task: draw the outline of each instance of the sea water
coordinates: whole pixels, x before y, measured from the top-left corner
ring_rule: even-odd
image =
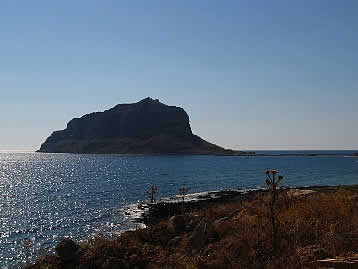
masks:
[[[146,200],[148,191],[153,184],[157,187],[157,197],[166,197],[177,194],[180,187],[188,188],[191,193],[221,189],[264,187],[265,169],[277,169],[284,178],[283,185],[292,186],[358,184],[358,158],[346,157],[352,155],[353,151],[318,152],[259,152],[269,154],[296,153],[305,154],[336,153],[336,156],[213,156],[167,155],[94,155],[27,153],[0,153],[0,268],[15,268],[22,265],[28,260],[40,254],[53,251],[54,246],[66,235],[78,240],[85,240],[97,235],[110,237],[118,235],[121,231],[133,228],[132,224],[123,213],[122,208],[136,202]],[[24,244],[28,239],[30,243],[29,247]]]

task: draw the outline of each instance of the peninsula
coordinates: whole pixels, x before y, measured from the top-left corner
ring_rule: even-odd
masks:
[[[188,115],[183,108],[167,105],[162,103],[157,99],[153,99],[148,97],[136,103],[128,104],[119,104],[112,108],[103,112],[98,112],[87,114],[79,118],[74,118],[67,124],[67,128],[63,130],[53,132],[41,146],[38,152],[57,153],[107,153],[130,154],[202,154],[225,155],[239,155],[245,153],[225,149],[204,140],[198,136],[193,134],[191,128]]]

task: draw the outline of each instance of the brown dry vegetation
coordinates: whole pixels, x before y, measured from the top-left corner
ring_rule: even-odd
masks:
[[[272,234],[269,213],[269,196],[265,193],[259,193],[245,202],[233,201],[214,205],[204,209],[185,213],[185,230],[176,234],[171,234],[167,229],[167,219],[162,219],[158,221],[149,228],[125,233],[115,240],[96,238],[81,246],[77,253],[76,260],[66,264],[58,257],[54,255],[40,257],[35,265],[30,266],[31,269],[44,268],[52,269],[65,268],[209,268],[308,268],[314,260],[339,255],[350,255],[358,251],[358,191],[354,188],[337,188],[329,191],[320,191],[306,195],[291,196],[285,191],[280,192],[276,210],[278,227],[278,252],[273,256],[272,249]],[[206,228],[203,245],[193,246],[192,236],[196,227],[204,220]]]

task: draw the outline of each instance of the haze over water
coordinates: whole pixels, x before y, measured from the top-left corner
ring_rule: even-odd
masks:
[[[358,184],[358,158],[344,157],[345,152],[341,151],[339,156],[244,157],[190,156],[165,155],[161,156],[121,155],[81,155],[59,154],[17,153],[0,153],[0,266],[11,266],[24,263],[25,251],[22,245],[23,240],[32,240],[31,255],[36,255],[44,250],[51,250],[62,237],[69,236],[79,240],[89,238],[96,234],[112,236],[123,230],[133,227],[129,221],[124,218],[121,209],[125,206],[138,201],[145,201],[149,183],[157,185],[159,198],[176,194],[179,187],[188,187],[192,193],[219,189],[236,188],[255,188],[264,185],[264,170],[268,168],[278,169],[284,177],[284,186],[325,185]]]

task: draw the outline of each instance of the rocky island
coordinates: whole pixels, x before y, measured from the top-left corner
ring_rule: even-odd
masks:
[[[128,104],[119,104],[112,108],[103,112],[98,112],[87,114],[79,118],[74,118],[67,124],[67,128],[63,130],[53,132],[41,146],[38,152],[57,153],[107,153],[130,154],[169,154],[173,153],[178,154],[204,154],[227,155],[238,155],[244,152],[228,150],[208,142],[198,136],[193,134],[191,128],[188,115],[183,108],[167,105],[162,103],[157,99],[153,99],[148,97],[136,103]]]

